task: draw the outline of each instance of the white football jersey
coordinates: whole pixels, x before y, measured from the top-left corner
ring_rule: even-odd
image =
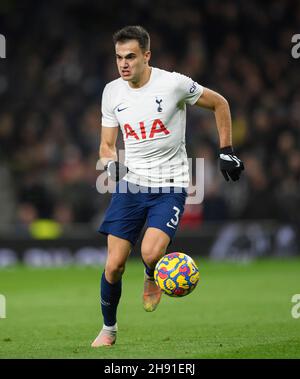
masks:
[[[123,135],[125,150],[125,165],[130,169],[124,179],[133,183],[149,187],[164,187],[168,186],[189,187],[189,170],[185,144],[186,112],[186,104],[194,104],[203,92],[203,87],[188,77],[175,72],[170,72],[156,68],[152,68],[149,81],[143,86],[137,89],[131,88],[128,83],[121,78],[116,79],[105,86],[102,97],[102,127],[120,127]]]

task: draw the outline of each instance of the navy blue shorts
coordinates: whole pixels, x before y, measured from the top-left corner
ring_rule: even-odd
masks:
[[[185,188],[173,187],[162,187],[156,188],[144,187],[121,180],[117,185],[115,191],[112,195],[110,204],[105,214],[104,219],[98,231],[106,235],[111,234],[129,241],[135,245],[144,226],[157,228],[165,232],[172,240],[176,232],[181,217],[184,211],[184,207],[187,194]]]

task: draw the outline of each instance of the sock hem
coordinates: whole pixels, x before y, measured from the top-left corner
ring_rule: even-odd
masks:
[[[116,323],[112,326],[108,326],[104,324],[103,325],[103,330],[114,331],[116,332],[118,330],[117,323]]]

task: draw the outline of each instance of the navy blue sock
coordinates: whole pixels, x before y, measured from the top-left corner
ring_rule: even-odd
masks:
[[[145,267],[145,270],[147,275],[152,278],[154,277],[154,273],[155,269],[153,267],[153,269],[149,267],[148,266],[144,261],[145,260],[142,260]]]
[[[121,296],[122,280],[120,280],[116,283],[112,284],[107,281],[105,277],[105,271],[103,271],[101,279],[101,308],[104,320],[104,324],[107,326],[112,326],[116,324],[116,316],[118,304]]]

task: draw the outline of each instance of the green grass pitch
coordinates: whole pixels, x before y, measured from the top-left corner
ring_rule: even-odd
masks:
[[[182,358],[300,358],[300,318],[296,319],[291,316],[292,304],[291,299],[294,294],[300,293],[300,259],[254,261],[248,264],[228,263],[218,263],[199,258],[195,260],[199,267],[201,278],[198,286],[192,294],[183,298],[170,298],[164,295],[158,309],[152,313],[146,313],[143,309],[141,300],[143,281],[143,266],[140,260],[129,260],[123,280],[123,293],[119,307],[118,316],[119,331],[116,346],[93,349],[89,346],[102,325],[99,303],[99,279],[102,268],[88,267],[78,267],[39,269],[20,267],[0,270],[0,293],[6,296],[6,319],[0,319],[0,358]]]

